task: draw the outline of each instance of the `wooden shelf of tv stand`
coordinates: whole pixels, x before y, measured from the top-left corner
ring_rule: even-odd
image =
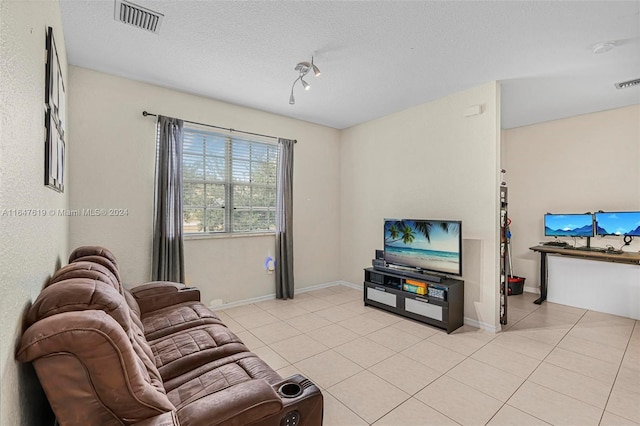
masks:
[[[387,268],[381,269],[367,268],[363,271],[365,275],[364,286],[364,305],[378,308],[443,329],[450,333],[463,325],[464,311],[464,281],[442,276],[438,283],[428,279],[429,275]],[[436,286],[446,290],[446,300],[439,299],[402,290],[402,286],[407,278]],[[372,274],[376,274],[384,279],[380,282],[374,282]]]

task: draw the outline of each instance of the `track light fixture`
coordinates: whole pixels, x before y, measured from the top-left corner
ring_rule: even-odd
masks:
[[[298,71],[299,75],[293,82],[290,96],[289,100],[289,104],[293,105],[295,104],[295,100],[293,92],[296,83],[300,80],[302,87],[303,85],[304,90],[310,90],[310,84],[303,79],[312,69],[315,76],[320,76],[321,72],[318,67],[314,63],[313,56],[310,63],[305,61],[299,63],[295,66],[294,70]]]

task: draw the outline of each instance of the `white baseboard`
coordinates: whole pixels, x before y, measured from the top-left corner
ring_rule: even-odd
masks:
[[[536,294],[540,294],[540,290],[539,287],[536,287],[524,286],[523,291],[524,289],[524,292],[532,293]]]
[[[362,290],[362,286],[358,286],[354,284],[344,281],[335,281],[331,282],[315,285],[306,287],[298,289],[296,289],[296,293],[304,293],[325,288],[341,285],[356,289]]]
[[[501,326],[500,325],[496,326],[493,326],[489,324],[470,318],[466,317],[464,317],[463,321],[464,325],[468,325],[474,327],[482,329],[491,333],[496,333],[501,330]]]
[[[209,309],[214,311],[227,309],[240,306],[246,305],[269,300],[274,300],[276,297],[275,293],[266,295],[242,300],[232,302],[219,304],[215,305],[209,305]]]
[[[263,301],[272,300],[276,300],[276,294],[272,293],[267,295],[226,303],[214,305],[209,305],[210,310],[221,310],[256,303]],[[294,290],[296,294],[300,294],[312,291],[335,286],[342,285],[362,291],[362,287],[355,284],[344,281],[335,281],[333,282],[323,283]]]
[[[363,285],[355,284],[350,282],[342,281],[335,281],[340,285],[342,285],[356,290],[363,291]]]

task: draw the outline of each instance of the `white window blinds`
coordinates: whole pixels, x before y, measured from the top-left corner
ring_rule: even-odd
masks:
[[[245,233],[275,231],[276,177],[279,148],[277,144],[185,127],[183,144],[183,229],[185,233]]]

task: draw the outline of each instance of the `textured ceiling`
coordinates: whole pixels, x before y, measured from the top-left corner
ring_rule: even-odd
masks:
[[[613,83],[640,77],[640,1],[374,1],[158,1],[138,0],[133,2],[166,15],[157,35],[114,21],[114,1],[61,0],[62,18],[68,57],[71,64],[341,129],[458,92],[496,79],[502,83],[502,128],[507,128],[640,103],[640,87],[617,91]],[[310,60],[312,53],[323,75],[305,78],[313,86],[308,92],[295,85],[296,105],[288,105],[291,85],[298,73],[293,69],[297,62]],[[613,39],[617,46],[609,52],[596,55],[590,49],[594,43]]]

